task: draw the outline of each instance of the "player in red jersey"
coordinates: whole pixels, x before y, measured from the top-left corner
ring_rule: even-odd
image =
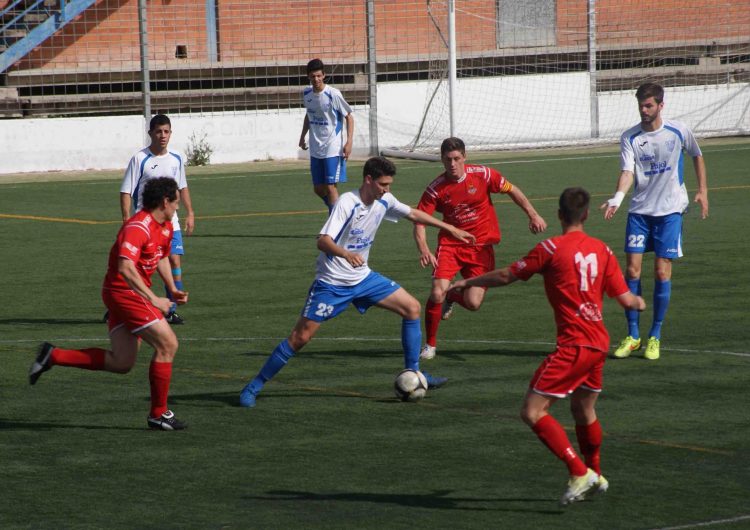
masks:
[[[484,298],[486,288],[474,287],[446,296],[449,283],[459,271],[464,278],[471,278],[492,270],[495,266],[494,246],[500,242],[501,234],[491,194],[496,193],[506,194],[529,216],[529,228],[533,234],[546,230],[546,223],[520,189],[509,182],[495,169],[480,165],[466,164],[465,142],[458,138],[451,137],[444,140],[441,146],[441,159],[445,169],[425,190],[418,205],[419,209],[429,214],[437,211],[443,214],[443,221],[467,231],[476,237],[476,244],[461,243],[444,231],[439,232],[437,249],[434,255],[426,242],[426,231],[424,225],[415,225],[414,236],[420,255],[420,264],[424,267],[430,265],[434,268],[431,292],[425,310],[426,341],[420,356],[423,360],[435,357],[437,342],[437,333],[440,321],[450,319],[455,302],[472,311],[479,310]]]
[[[452,284],[449,290],[459,293],[471,287],[505,286],[519,279],[526,281],[535,273],[543,275],[546,294],[554,312],[557,329],[557,347],[541,364],[532,378],[522,407],[521,416],[546,446],[567,465],[570,476],[567,488],[560,502],[564,505],[583,499],[587,494],[606,490],[609,484],[601,474],[600,457],[602,430],[595,411],[595,404],[602,389],[602,372],[609,345],[609,336],[602,320],[603,293],[615,298],[623,308],[641,311],[645,308],[645,300],[629,291],[616,258],[604,243],[586,234],[582,227],[588,215],[590,196],[583,188],[567,188],[560,197],[558,214],[563,233],[540,243],[523,258],[510,266]],[[574,450],[563,428],[549,413],[550,407],[558,400],[571,394],[571,411],[576,424],[576,435],[584,461]]]
[[[42,373],[57,365],[127,374],[134,365],[142,338],[155,349],[149,370],[151,393],[151,406],[147,424],[151,429],[172,430],[184,429],[186,424],[178,420],[167,407],[167,399],[172,370],[172,363],[178,347],[177,338],[164,318],[173,305],[169,298],[158,297],[151,289],[151,277],[154,271],[158,272],[177,304],[187,303],[188,294],[176,288],[168,258],[173,232],[171,220],[179,205],[179,198],[176,181],[167,176],[148,181],[143,194],[143,209],[130,218],[121,228],[109,255],[109,263],[102,290],[102,298],[109,311],[108,321],[111,349],[93,348],[70,350],[56,347],[46,342],[42,344],[29,372],[29,383],[34,385]]]

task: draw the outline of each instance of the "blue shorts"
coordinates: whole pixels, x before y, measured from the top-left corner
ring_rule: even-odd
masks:
[[[396,282],[375,272],[371,272],[362,282],[353,286],[336,286],[315,279],[309,291],[308,297],[302,312],[302,316],[317,322],[322,322],[333,318],[345,310],[351,302],[359,312],[364,314],[369,307],[376,304],[400,288]]]
[[[171,241],[171,254],[178,255],[184,255],[184,251],[183,242],[181,231],[173,231],[173,237]]]
[[[682,224],[682,214],[675,213],[664,216],[650,216],[638,214],[629,214],[627,219],[625,249],[625,253],[643,253],[653,251],[657,257],[671,259],[683,257],[681,242]]]
[[[336,157],[322,158],[310,157],[310,169],[312,177],[313,185],[343,183],[347,182],[346,167],[346,160],[341,156]]]

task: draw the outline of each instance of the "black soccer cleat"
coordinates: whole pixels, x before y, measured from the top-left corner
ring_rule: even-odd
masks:
[[[29,370],[29,381],[31,385],[34,385],[42,374],[46,371],[50,370],[52,366],[50,363],[51,357],[51,353],[55,346],[47,342],[43,342],[40,346],[36,357]]]
[[[168,314],[165,318],[168,323],[172,325],[181,325],[185,322],[183,318],[179,316],[176,312],[171,312],[173,313]]]
[[[107,323],[109,318],[109,311],[106,311],[103,316],[102,318],[102,322],[105,323]]]
[[[187,428],[187,423],[177,419],[171,410],[168,410],[160,416],[155,418],[149,417],[147,420],[148,428],[155,430],[164,430],[168,431],[179,430],[183,430]]]

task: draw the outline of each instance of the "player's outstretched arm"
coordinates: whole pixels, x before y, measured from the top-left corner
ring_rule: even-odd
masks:
[[[446,230],[455,238],[465,243],[475,243],[476,239],[474,235],[442,221],[416,208],[412,208],[410,214],[405,217],[413,222],[431,226]]]
[[[708,204],[708,199],[707,178],[705,164],[704,160],[702,156],[693,157],[694,166],[697,179],[698,189],[694,198],[694,202],[700,205],[702,219],[706,219],[708,216],[709,205]]]
[[[317,244],[317,248],[323,253],[343,258],[353,267],[359,267],[365,264],[364,258],[358,253],[351,252],[336,244],[331,236],[326,234],[318,235]]]
[[[610,220],[615,214],[632,184],[634,179],[633,171],[623,170],[619,176],[616,191],[613,197],[605,202],[599,208],[604,211],[604,218]]]
[[[533,233],[539,233],[544,231],[547,227],[546,221],[540,216],[521,189],[514,185],[512,190],[508,194],[515,204],[519,206],[527,215],[529,218],[529,230]]]
[[[449,290],[453,290],[459,292],[468,287],[496,287],[505,286],[517,281],[518,278],[512,274],[509,266],[491,271],[482,275],[467,279],[462,279],[452,283],[449,286]]]
[[[429,265],[436,269],[437,266],[437,260],[435,256],[431,251],[427,242],[426,233],[426,229],[424,225],[418,223],[414,223],[413,235],[420,257],[420,264],[423,269]]]
[[[343,148],[343,157],[346,161],[350,157],[352,149],[354,133],[354,119],[353,114],[348,113],[345,118],[347,130],[347,139],[345,144]]]
[[[157,263],[157,272],[162,279],[167,289],[172,296],[173,300],[180,306],[188,302],[188,293],[177,289],[172,273],[172,268],[168,257],[164,257]]]
[[[629,291],[616,297],[616,299],[621,306],[625,309],[640,311],[645,310],[646,304],[644,300],[641,296],[633,294],[633,293]]]

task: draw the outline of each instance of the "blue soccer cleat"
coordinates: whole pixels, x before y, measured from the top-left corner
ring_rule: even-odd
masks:
[[[251,383],[248,383],[243,389],[240,394],[240,406],[250,408],[256,406],[256,398],[257,394],[251,387]]]
[[[428,388],[431,389],[439,388],[447,383],[448,379],[444,377],[434,376],[426,372],[422,371],[422,373],[426,379],[428,384]]]

